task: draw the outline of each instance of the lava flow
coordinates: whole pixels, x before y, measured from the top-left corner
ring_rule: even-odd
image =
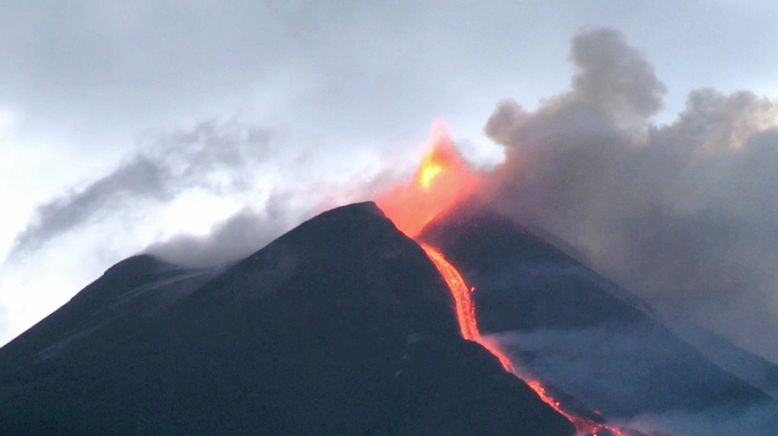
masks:
[[[567,419],[575,426],[577,435],[609,435],[624,436],[624,432],[614,426],[589,418],[578,416],[566,410],[561,402],[539,381],[531,377],[511,360],[498,344],[483,337],[479,330],[475,306],[472,296],[474,289],[469,287],[460,273],[445,257],[439,249],[419,240],[416,236],[435,215],[448,209],[457,202],[472,194],[478,183],[478,178],[460,158],[444,126],[439,123],[432,132],[431,150],[424,158],[411,184],[399,187],[381,195],[376,200],[377,204],[401,231],[418,242],[444,279],[454,299],[456,314],[461,334],[464,339],[478,343],[497,358],[504,369],[523,381],[536,393],[541,400]]]
[[[478,327],[474,303],[470,294],[475,290],[468,287],[458,270],[450,263],[438,249],[426,243],[418,241],[424,251],[436,267],[448,286],[454,299],[457,318],[462,336],[466,340],[477,342],[493,354],[500,362],[506,371],[515,372],[513,365],[510,360],[496,344],[483,340]]]
[[[464,339],[476,342],[482,346],[497,358],[505,370],[515,375],[533,389],[543,402],[547,404],[570,421],[575,427],[578,435],[592,435],[596,436],[606,431],[614,435],[624,435],[621,431],[616,427],[587,418],[576,416],[564,410],[561,403],[551,395],[545,387],[537,380],[532,379],[518,369],[497,343],[489,341],[482,337],[478,326],[474,303],[471,296],[474,289],[468,287],[460,273],[445,257],[438,249],[426,243],[418,241],[421,246],[436,267],[451,291],[455,303],[456,313],[461,333]]]

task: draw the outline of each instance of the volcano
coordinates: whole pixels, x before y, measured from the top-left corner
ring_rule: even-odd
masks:
[[[421,247],[395,227],[372,202],[337,208],[309,220],[252,255],[234,264],[217,268],[187,269],[144,254],[116,264],[62,307],[0,350],[0,434],[252,433],[271,434],[489,434],[568,435],[574,432],[573,424],[542,401],[529,386],[505,371],[498,360],[478,344],[462,339],[447,285]]]
[[[76,434],[147,433],[568,435],[588,436],[680,434],[765,434],[778,427],[778,367],[680,320],[663,320],[650,306],[587,267],[575,253],[502,216],[485,200],[481,177],[459,154],[444,124],[437,124],[431,134],[428,150],[412,178],[375,195],[376,201],[335,208],[309,220],[245,259],[219,267],[195,269],[175,265],[150,255],[135,256],[117,264],[55,312],[0,350],[0,434]]]

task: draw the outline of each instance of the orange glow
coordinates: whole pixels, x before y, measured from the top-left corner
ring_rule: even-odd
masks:
[[[456,314],[461,334],[464,339],[478,343],[497,358],[503,368],[525,382],[538,396],[545,403],[573,424],[578,435],[589,435],[596,436],[604,431],[616,436],[625,436],[621,430],[611,425],[575,415],[563,409],[563,405],[537,380],[530,377],[525,371],[521,371],[510,359],[497,343],[482,337],[478,325],[475,307],[472,297],[473,288],[469,288],[460,273],[445,257],[440,250],[426,243],[419,241],[420,245],[437,269],[448,286],[454,300]]]
[[[478,184],[479,178],[469,167],[459,154],[444,124],[438,123],[434,126],[429,143],[429,150],[424,157],[411,182],[406,185],[397,186],[376,196],[376,203],[401,231],[410,237],[415,237],[429,221],[439,213],[446,210],[462,199],[473,193]]]

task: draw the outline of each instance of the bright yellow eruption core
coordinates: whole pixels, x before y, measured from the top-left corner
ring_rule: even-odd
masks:
[[[429,188],[432,182],[437,175],[443,170],[443,166],[433,163],[426,163],[422,168],[419,175],[419,181],[420,185],[424,188]]]

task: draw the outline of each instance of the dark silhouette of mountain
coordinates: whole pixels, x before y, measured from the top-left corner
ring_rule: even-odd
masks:
[[[601,411],[605,417],[629,419],[643,414],[716,412],[723,417],[733,417],[754,407],[778,410],[776,403],[764,392],[718,366],[659,322],[649,308],[563,251],[476,201],[470,201],[433,220],[423,231],[420,239],[438,246],[457,267],[467,282],[475,288],[474,298],[482,331],[493,336],[524,366],[546,383],[572,397],[589,409]],[[778,414],[764,418],[778,427]]]
[[[504,371],[494,357],[477,344],[461,340],[448,288],[418,245],[400,233],[371,202],[336,209],[313,218],[247,258],[232,265],[208,269],[185,269],[146,255],[133,257],[117,264],[55,312],[0,350],[0,434],[475,434],[544,435],[573,434],[572,425],[546,405],[526,385]]]

